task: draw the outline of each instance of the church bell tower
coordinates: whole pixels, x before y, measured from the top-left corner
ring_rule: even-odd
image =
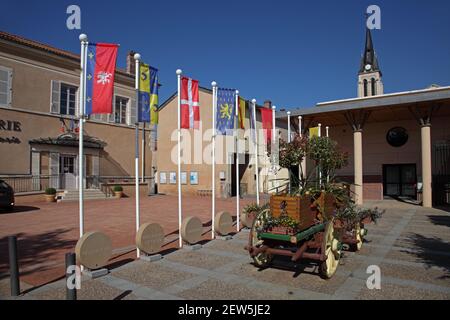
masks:
[[[365,48],[364,53],[361,59],[360,69],[358,75],[358,97],[367,97],[371,96],[382,95],[383,91],[382,74],[380,70],[377,57],[374,50],[370,29],[366,28],[366,37]]]

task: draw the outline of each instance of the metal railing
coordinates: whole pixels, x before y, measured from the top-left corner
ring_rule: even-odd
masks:
[[[15,193],[42,192],[50,187],[59,190],[64,189],[65,183],[64,184],[65,174],[58,174],[56,175],[0,175],[0,180],[2,180],[12,187]],[[108,195],[111,191],[111,186],[115,185],[134,184],[135,182],[135,177],[129,176],[87,176],[85,179],[85,188],[90,189],[99,189]],[[144,177],[144,184],[152,181],[153,177]]]
[[[135,176],[98,176],[99,182],[99,188],[107,197],[114,196],[113,187],[116,185],[135,185]],[[140,183],[148,184],[150,190],[150,185],[153,181],[155,177],[145,176],[143,180],[144,182],[141,181],[142,177],[138,178]]]
[[[24,176],[18,175],[13,176],[0,176],[0,180],[4,181],[13,188],[14,192],[17,193],[34,192],[45,191],[46,188],[58,186],[60,181],[60,175],[41,175],[37,176],[31,175]]]

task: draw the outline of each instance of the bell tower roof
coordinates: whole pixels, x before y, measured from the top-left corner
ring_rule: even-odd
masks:
[[[375,52],[373,43],[370,29],[366,28],[366,37],[364,53],[361,59],[361,61],[359,73],[378,72],[382,73],[381,72],[379,68],[379,65],[377,56]]]

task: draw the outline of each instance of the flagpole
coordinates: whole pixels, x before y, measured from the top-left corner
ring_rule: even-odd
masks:
[[[274,154],[275,150],[276,136],[276,122],[275,118],[276,112],[276,106],[272,106],[272,156],[274,173],[275,179],[275,183],[276,193],[278,193],[278,182],[277,178],[278,172],[275,162],[275,158],[276,158]]]
[[[322,183],[322,174],[320,165],[320,161],[319,164],[319,187],[321,187]],[[320,122],[318,125],[318,137],[321,137],[321,126],[322,126]]]
[[[177,90],[178,94],[177,97],[178,107],[177,111],[178,115],[177,122],[177,137],[178,141],[177,146],[177,160],[178,190],[178,222],[179,242],[179,246],[181,249],[183,242],[181,235],[182,215],[182,210],[181,187],[181,147],[180,143],[181,139],[181,126],[180,119],[181,113],[180,115],[181,101],[181,76],[182,72],[181,68],[176,70],[177,78]]]
[[[255,146],[255,165],[256,185],[256,200],[258,207],[260,203],[259,194],[259,179],[258,158],[258,137],[257,133],[256,112],[256,99],[252,99],[253,119],[254,124],[255,138],[254,142]]]
[[[326,136],[328,139],[329,135],[329,126],[327,126],[325,127],[326,131]],[[327,170],[327,176],[326,180],[327,178],[327,183],[329,183],[329,175]]]
[[[300,165],[301,169],[301,177],[302,182],[304,181],[304,177],[306,174],[306,155],[302,160]],[[302,131],[303,133],[302,122],[302,116],[298,116],[299,126],[299,135],[301,139],[303,136]]]
[[[239,92],[237,89],[236,91],[235,109],[236,123],[236,140],[235,138],[236,144],[236,198],[236,210],[237,232],[241,231],[240,230],[240,185],[239,160],[239,146],[238,148],[239,141],[239,137],[238,135],[240,126],[239,121]]]
[[[288,143],[292,142],[291,141],[291,112],[289,111],[287,111],[287,113],[288,119],[287,117],[288,125]]]
[[[216,121],[217,99],[217,84],[214,80],[211,84],[213,90],[212,103],[212,126],[213,130],[212,135],[212,163],[211,161],[212,167],[212,206],[211,213],[212,229],[211,238],[214,239],[215,237],[215,180],[215,150],[216,128]]]
[[[139,196],[140,198],[139,191],[139,106],[140,108],[139,99],[139,86],[140,84],[139,73],[141,56],[138,52],[134,55],[135,63],[135,80],[136,102],[136,112],[135,135],[135,201],[136,223],[136,232],[138,232],[140,225]],[[141,249],[137,248],[137,257],[140,258],[140,250]]]
[[[287,113],[288,119],[287,117],[288,125],[287,123],[288,129],[288,143],[292,142],[291,141],[291,112],[289,111],[287,111]],[[289,180],[288,189],[288,193],[291,194],[291,171],[289,168],[288,172]]]
[[[299,136],[301,137],[303,136],[302,131],[303,131],[302,126],[302,116],[298,116],[299,126]]]
[[[145,181],[145,122],[143,122],[142,127],[142,134],[141,147],[142,151],[141,168],[141,182],[144,183]]]
[[[79,233],[81,239],[84,233],[84,183],[83,179],[84,175],[83,164],[84,164],[83,145],[83,133],[85,109],[86,78],[86,57],[88,41],[88,38],[86,34],[82,34],[78,37],[81,43],[80,66],[80,88],[79,92],[80,96],[79,101],[79,145],[78,178],[79,200]]]

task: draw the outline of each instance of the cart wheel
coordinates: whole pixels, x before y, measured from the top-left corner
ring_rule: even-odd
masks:
[[[255,218],[249,235],[250,241],[251,246],[255,247],[259,247],[263,245],[264,241],[259,239],[258,238],[258,232],[264,229],[264,226],[267,220],[269,214],[269,210],[265,210],[258,214]],[[260,253],[254,257],[253,256],[254,263],[257,267],[261,268],[265,268],[269,266],[272,260],[273,256],[269,254],[265,253]]]
[[[319,272],[322,278],[329,279],[334,275],[338,267],[340,258],[341,252],[338,239],[336,238],[333,221],[329,221],[326,226],[323,237],[322,252],[326,253],[325,254],[326,260],[321,263],[319,268]]]
[[[352,251],[360,251],[362,247],[363,241],[363,237],[361,233],[361,227],[359,223],[357,223],[354,231],[356,236],[355,237],[356,241],[357,239],[357,243],[352,245],[351,247]]]

